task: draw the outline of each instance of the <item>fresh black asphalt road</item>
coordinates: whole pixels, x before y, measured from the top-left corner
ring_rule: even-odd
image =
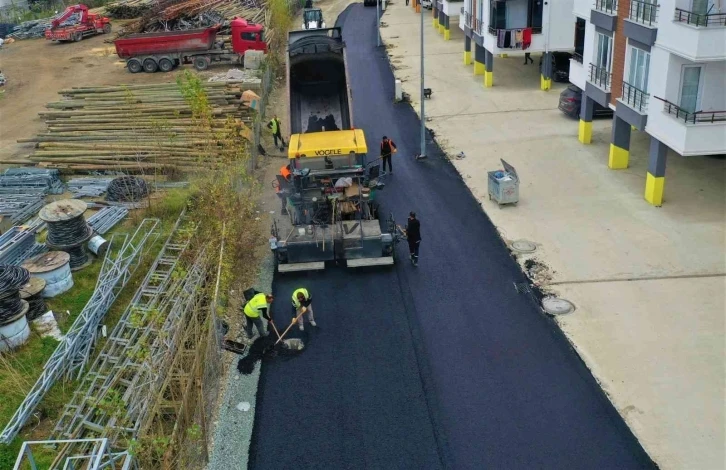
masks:
[[[251,469],[481,469],[485,468],[628,469],[654,466],[552,320],[542,314],[531,296],[517,292],[513,283],[526,281],[495,229],[450,163],[436,155],[441,152],[431,143],[428,160],[417,162],[411,158],[418,150],[420,121],[408,104],[393,104],[393,76],[384,51],[376,48],[375,9],[353,4],[340,16],[337,26],[343,26],[353,98],[354,126],[365,131],[371,156],[375,155],[381,137],[385,134],[397,143],[399,151],[393,158],[394,172],[381,196],[384,213],[392,212],[402,225],[409,211],[416,211],[423,227],[419,268],[409,265],[405,241],[397,246],[400,262],[393,267],[362,270],[329,268],[322,272],[276,276],[274,314],[277,324],[288,325],[291,317],[290,297],[293,290],[302,285],[311,291],[319,329],[307,337],[307,347],[300,357],[269,359],[263,364],[250,459]],[[446,99],[445,91],[439,90],[433,99]]]

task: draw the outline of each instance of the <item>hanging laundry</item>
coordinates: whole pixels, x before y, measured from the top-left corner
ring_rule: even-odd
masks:
[[[512,46],[512,42],[511,40],[512,38],[511,31],[505,31],[504,43],[503,47],[505,48],[509,48]]]
[[[523,31],[522,29],[518,29],[516,30],[515,31],[515,48],[522,48],[523,42]]]
[[[506,32],[505,30],[497,30],[497,48],[501,48],[505,47],[504,43]]]
[[[531,44],[532,34],[532,28],[525,28],[523,31],[523,40],[522,49],[527,49],[529,48]]]

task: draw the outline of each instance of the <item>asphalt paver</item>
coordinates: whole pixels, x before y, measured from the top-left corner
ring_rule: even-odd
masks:
[[[367,469],[595,468],[600,469],[653,468],[651,461],[553,321],[541,312],[533,296],[516,291],[515,284],[527,281],[494,227],[451,164],[433,142],[429,142],[426,160],[416,161],[420,139],[420,121],[408,104],[393,104],[394,78],[384,49],[376,47],[376,9],[353,4],[341,14],[336,25],[343,27],[353,99],[354,126],[365,131],[371,157],[375,155],[382,135],[392,138],[398,147],[393,170],[380,197],[384,216],[391,212],[402,226],[410,210],[421,220],[422,239],[419,267],[410,265],[405,241],[397,246],[398,262],[394,267],[357,270],[332,267],[326,271],[276,276],[273,314],[278,325],[288,325],[291,319],[290,295],[301,285],[311,290],[318,328],[306,327],[306,350],[298,357],[269,359],[263,363],[250,457],[250,469],[312,468]],[[446,99],[442,90],[433,99]]]

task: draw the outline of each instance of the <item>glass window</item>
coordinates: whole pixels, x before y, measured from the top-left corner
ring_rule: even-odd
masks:
[[[250,32],[242,32],[241,34],[241,38],[242,40],[251,41],[255,41],[257,40],[257,36],[256,33]]]
[[[601,33],[597,33],[597,48],[595,62],[596,66],[608,72],[611,72],[612,56],[612,47],[613,39],[609,36]]]
[[[681,93],[679,107],[690,113],[696,112],[699,105],[699,96],[702,66],[684,66],[681,82]]]
[[[650,53],[641,49],[631,46],[630,49],[628,83],[634,87],[646,93],[647,91],[649,68]]]

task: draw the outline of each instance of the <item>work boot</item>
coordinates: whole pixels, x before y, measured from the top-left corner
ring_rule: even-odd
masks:
[[[304,331],[304,326],[302,322],[299,325],[299,327],[300,331]]]
[[[310,323],[313,327],[317,327],[317,325],[315,321],[310,321]]]

